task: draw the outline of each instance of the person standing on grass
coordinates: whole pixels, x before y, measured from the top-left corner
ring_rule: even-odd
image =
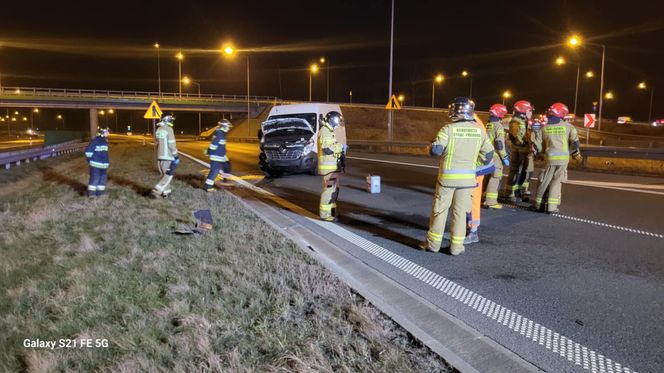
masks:
[[[176,140],[174,134],[173,128],[175,117],[172,115],[166,115],[156,124],[160,127],[156,131],[155,136],[157,143],[157,156],[160,174],[163,176],[158,183],[152,188],[152,195],[156,197],[168,197],[172,191],[170,186],[174,173],[175,169],[180,162],[176,145]]]
[[[221,171],[222,175],[222,182],[226,182],[225,174],[230,173],[230,162],[227,156],[226,145],[226,134],[232,126],[230,121],[226,119],[222,119],[219,123],[209,147],[205,150],[205,154],[210,158],[210,169],[205,184],[205,188],[207,192],[211,192],[215,191],[214,184],[217,176]]]
[[[98,197],[103,195],[106,189],[107,177],[107,170],[109,166],[108,145],[107,138],[109,134],[109,130],[106,128],[99,129],[96,135],[90,142],[86,148],[85,153],[90,169],[90,173],[88,187],[88,197],[93,198]]]

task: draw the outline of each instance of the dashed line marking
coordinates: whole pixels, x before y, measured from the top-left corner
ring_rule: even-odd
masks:
[[[609,359],[605,359],[603,355],[564,336],[485,297],[382,247],[335,224],[308,218],[311,222],[352,243],[387,263],[445,294],[494,321],[499,325],[518,333],[528,340],[565,359],[569,362],[593,373],[635,373],[631,369]]]
[[[656,233],[634,228],[625,227],[613,224],[606,223],[593,220],[575,217],[558,213],[551,213],[550,216],[573,221],[599,226],[632,233],[657,238],[664,239],[664,234]],[[517,209],[526,210],[530,207],[522,206],[510,203],[503,203],[503,205]]]

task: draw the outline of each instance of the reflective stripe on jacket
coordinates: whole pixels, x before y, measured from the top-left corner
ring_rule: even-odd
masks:
[[[161,125],[156,131],[155,138],[156,136],[158,147],[157,156],[159,160],[174,160],[174,158],[178,153],[176,145],[176,141],[173,130],[170,126],[166,125]]]
[[[488,154],[493,152],[493,148],[481,124],[474,121],[460,121],[448,124],[441,128],[432,144],[432,148],[437,147],[442,147],[443,151],[440,161],[439,168],[439,177],[438,179],[442,186],[453,187],[474,187],[476,183],[477,158],[486,159]]]
[[[338,143],[333,129],[327,124],[322,124],[319,131],[318,144],[318,173],[324,175],[338,171],[338,161],[341,155],[342,145]],[[331,154],[324,154],[329,153]]]
[[[227,156],[226,147],[226,133],[218,129],[217,128],[213,139],[208,147],[208,155],[211,161],[226,162],[229,160]]]
[[[576,128],[565,120],[561,122],[544,126],[536,134],[535,141],[535,145],[545,155],[547,165],[565,165],[569,163],[570,149],[570,145],[579,142],[578,134]]]
[[[97,136],[92,139],[88,145],[85,150],[85,154],[91,167],[106,169],[109,167],[108,144],[107,139],[101,136]]]
[[[487,122],[486,126],[487,134],[491,143],[494,147],[495,152],[500,156],[500,161],[504,160],[507,156],[505,145],[505,131],[502,124],[502,121],[497,121],[495,122]]]

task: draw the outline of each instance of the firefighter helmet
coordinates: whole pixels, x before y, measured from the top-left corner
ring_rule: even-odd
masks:
[[[326,115],[324,119],[325,122],[329,124],[332,128],[335,128],[339,126],[342,126],[344,120],[342,114],[336,111],[331,111],[326,114]]]
[[[561,103],[554,103],[549,109],[547,113],[549,115],[554,117],[563,118],[567,115],[569,114],[569,110],[566,105],[565,105]]]
[[[527,118],[528,117],[530,118],[534,109],[533,105],[528,101],[522,100],[518,101],[514,104],[514,113],[525,114]]]
[[[228,132],[232,126],[231,122],[227,119],[223,118],[225,119],[221,119],[218,123],[219,129],[224,132]]]
[[[507,113],[507,109],[505,105],[499,104],[496,104],[492,105],[489,111],[490,115],[497,117],[502,119]]]
[[[448,109],[448,115],[452,121],[469,120],[474,120],[474,111],[475,103],[470,99],[466,97],[456,97],[453,102],[449,105]]]
[[[104,137],[108,137],[108,136],[110,132],[108,128],[98,128],[97,135],[98,136]]]
[[[161,126],[166,125],[173,127],[175,118],[176,117],[172,114],[168,114],[170,115],[164,115],[161,119],[161,120],[156,124]]]

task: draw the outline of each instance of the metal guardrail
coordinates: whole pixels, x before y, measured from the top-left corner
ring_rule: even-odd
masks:
[[[176,92],[127,91],[111,90],[70,89],[52,88],[19,87],[0,87],[0,95],[19,98],[23,96],[36,97],[63,97],[86,98],[102,98],[127,99],[131,98],[140,99],[182,99],[208,101],[247,101],[247,95],[231,95],[203,94],[183,92],[182,95]],[[278,98],[271,96],[249,96],[249,100],[253,102],[275,102]]]
[[[1,153],[0,154],[0,165],[4,165],[4,168],[9,169],[12,164],[19,165],[23,162],[27,163],[38,160],[75,152],[84,149],[87,143],[77,141],[75,142],[69,142],[61,144],[25,150]]]

